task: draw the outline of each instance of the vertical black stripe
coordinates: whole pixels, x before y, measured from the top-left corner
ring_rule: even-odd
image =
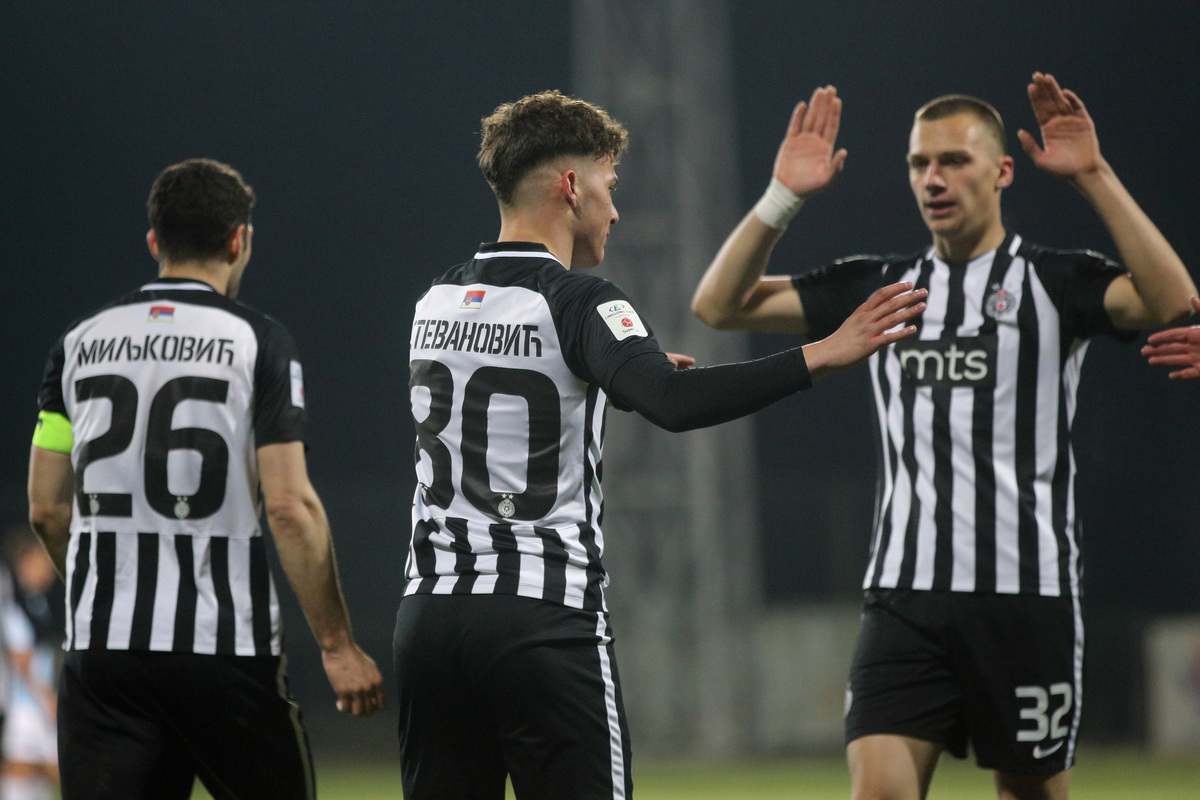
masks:
[[[917,534],[921,505],[916,489],[919,471],[915,453],[914,411],[917,388],[915,381],[905,381],[902,377],[900,395],[903,408],[903,422],[904,444],[902,452],[903,465],[909,477],[911,486],[910,494],[911,504],[904,534],[903,553],[897,586],[901,588],[912,588],[917,552]],[[933,268],[933,262],[927,259],[922,264],[914,289],[928,289]],[[913,338],[920,338],[921,324],[919,316],[915,322],[919,329]]]
[[[890,345],[878,355],[877,373],[882,410],[876,409],[877,415],[882,414],[882,418],[877,419],[881,432],[879,436],[880,448],[879,459],[887,458],[891,477],[891,487],[886,485],[882,469],[878,472],[877,495],[877,514],[876,527],[870,551],[875,560],[874,571],[867,577],[866,586],[878,588],[882,579],[886,552],[892,537],[893,529],[891,522],[896,493],[896,480],[900,457],[893,438],[888,432],[888,415],[893,403],[901,401],[894,396],[887,372],[887,367],[890,359],[894,358],[895,345]],[[885,266],[881,283],[886,285],[900,280],[905,272],[904,265],[908,262],[899,262],[898,264]],[[912,323],[920,329],[921,321],[919,317]],[[884,503],[885,492],[890,488],[890,494]]]
[[[468,537],[468,527],[467,520],[462,518],[446,518],[445,523],[445,528],[452,536],[451,548],[455,555],[455,563],[454,572],[458,577],[451,593],[458,594],[470,594],[478,575],[476,568],[477,556],[472,552]]]
[[[516,538],[510,523],[494,523],[489,525],[489,534],[492,540],[494,548],[497,552],[497,569],[498,575],[494,591],[497,593],[516,594],[520,583],[520,569],[521,561],[517,546]]]
[[[1018,323],[1020,334],[1017,370],[1015,437],[1015,461],[1018,495],[1018,522],[1019,586],[1022,593],[1039,593],[1039,568],[1035,484],[1036,479],[1037,433],[1036,426],[1038,406],[1037,394],[1040,363],[1040,336],[1037,312],[1027,265],[1022,286],[1022,299],[1018,309]]]
[[[596,525],[602,525],[603,507],[594,510],[593,499],[593,480],[600,480],[602,475],[601,464],[596,464],[594,468],[590,460],[590,450],[596,438],[594,423],[600,388],[591,383],[587,389],[585,406],[583,447],[584,489],[585,515],[579,531],[580,541],[587,555],[587,584],[585,588],[583,609],[588,610],[602,610],[604,605],[602,588],[606,576],[601,563],[600,548],[597,544],[596,531],[591,521],[596,518]],[[600,440],[602,446],[606,416],[602,410]]]
[[[70,589],[69,610],[73,639],[78,637],[77,620],[77,615],[84,587],[90,571],[91,547],[91,533],[83,532],[78,535],[78,544],[73,568],[70,575],[71,585]],[[68,648],[74,648],[74,640],[67,642]]]
[[[138,533],[137,538],[137,569],[136,590],[129,646],[129,650],[149,650],[152,636],[153,616],[155,607],[159,556],[160,536],[155,533]]]
[[[90,632],[91,645],[92,649],[105,649],[107,644],[115,592],[116,552],[116,532],[96,532],[96,587],[93,604]]]
[[[439,530],[434,521],[422,519],[415,523],[411,544],[410,555],[416,566],[417,574],[421,579],[416,590],[417,593],[431,593],[437,581],[436,572],[436,558],[433,545],[430,541],[430,536]]]
[[[536,527],[535,531],[543,543],[543,558],[544,570],[542,599],[561,604],[565,604],[566,588],[566,571],[568,560],[568,554],[560,535],[552,528]]]
[[[221,536],[215,536],[210,539],[210,554],[209,559],[214,591],[217,604],[216,649],[217,654],[236,654],[236,629],[235,612],[230,582],[229,552],[230,548],[229,538]]]
[[[932,439],[934,451],[933,481],[936,501],[934,512],[935,544],[932,588],[936,590],[950,590],[952,583],[954,558],[953,523],[953,438],[951,428],[951,410],[955,389],[948,385],[931,387],[933,407],[933,428]],[[965,317],[964,283],[967,269],[965,264],[948,265],[947,304],[943,322],[942,340],[955,340]]]
[[[1067,519],[1067,506],[1072,487],[1069,471],[1070,433],[1070,424],[1067,417],[1066,388],[1060,378],[1059,385],[1059,398],[1057,420],[1057,439],[1056,462],[1051,488],[1052,508],[1052,523],[1058,550],[1058,580],[1063,596],[1069,595],[1071,591],[1070,536]],[[1077,530],[1075,538],[1078,545],[1082,547],[1081,532]]]
[[[975,390],[973,409],[972,435],[975,475],[975,591],[990,593],[995,591],[997,580],[996,543],[996,490],[993,440],[994,432],[995,388],[982,387]],[[995,253],[980,306],[984,313],[979,336],[997,335],[997,321],[986,313],[988,296],[1003,285],[1003,280],[1013,260],[1009,252],[1011,234]],[[996,376],[996,387],[1001,384],[1000,376]],[[996,362],[989,367],[994,370],[999,367]],[[997,347],[997,361],[1000,355]]]
[[[173,537],[179,569],[179,579],[176,603],[173,644],[172,649],[176,652],[194,652],[197,597],[197,589],[194,570],[194,557],[191,536],[180,534]]]
[[[260,535],[250,540],[249,556],[250,560],[249,566],[252,625],[255,655],[271,655],[272,634],[270,576],[265,541]]]

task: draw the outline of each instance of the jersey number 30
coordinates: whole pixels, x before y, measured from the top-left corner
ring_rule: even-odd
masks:
[[[474,372],[465,385],[461,412],[462,446],[462,493],[473,507],[487,514],[522,520],[536,520],[547,516],[553,508],[558,495],[560,416],[560,396],[550,377],[537,371],[498,367],[481,367]],[[447,509],[455,495],[450,451],[439,437],[453,419],[454,386],[452,373],[446,365],[434,360],[413,360],[411,364],[410,390],[418,386],[426,388],[430,395],[428,416],[417,422],[416,461],[423,451],[429,457],[433,480],[424,488],[426,503]],[[494,394],[522,397],[528,408],[528,452],[526,458],[526,488],[522,493],[493,490],[487,462],[489,435],[488,405]]]

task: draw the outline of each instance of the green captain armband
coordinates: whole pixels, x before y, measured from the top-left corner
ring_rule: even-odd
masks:
[[[32,441],[33,445],[44,449],[66,454],[71,453],[73,445],[73,434],[70,419],[59,413],[42,410],[39,415]]]

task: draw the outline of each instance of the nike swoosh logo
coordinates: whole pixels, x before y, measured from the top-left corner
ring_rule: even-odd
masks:
[[[1061,741],[1051,747],[1043,749],[1042,745],[1038,745],[1033,748],[1033,757],[1036,759],[1040,759],[1045,758],[1054,753],[1062,747],[1065,742]]]

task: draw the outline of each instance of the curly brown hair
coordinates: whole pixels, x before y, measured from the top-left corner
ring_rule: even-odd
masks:
[[[211,159],[189,159],[166,168],[154,181],[147,204],[149,221],[155,233],[161,256],[170,261],[204,260],[220,255],[230,235],[240,224],[250,224],[251,211],[256,199],[252,189],[237,171],[228,165]]]
[[[517,184],[534,168],[562,155],[609,156],[616,162],[628,143],[628,134],[624,127],[610,117],[602,108],[554,90],[527,96],[515,102],[502,104],[490,115],[482,120],[482,139],[477,161],[486,179],[501,203],[511,204]]]

